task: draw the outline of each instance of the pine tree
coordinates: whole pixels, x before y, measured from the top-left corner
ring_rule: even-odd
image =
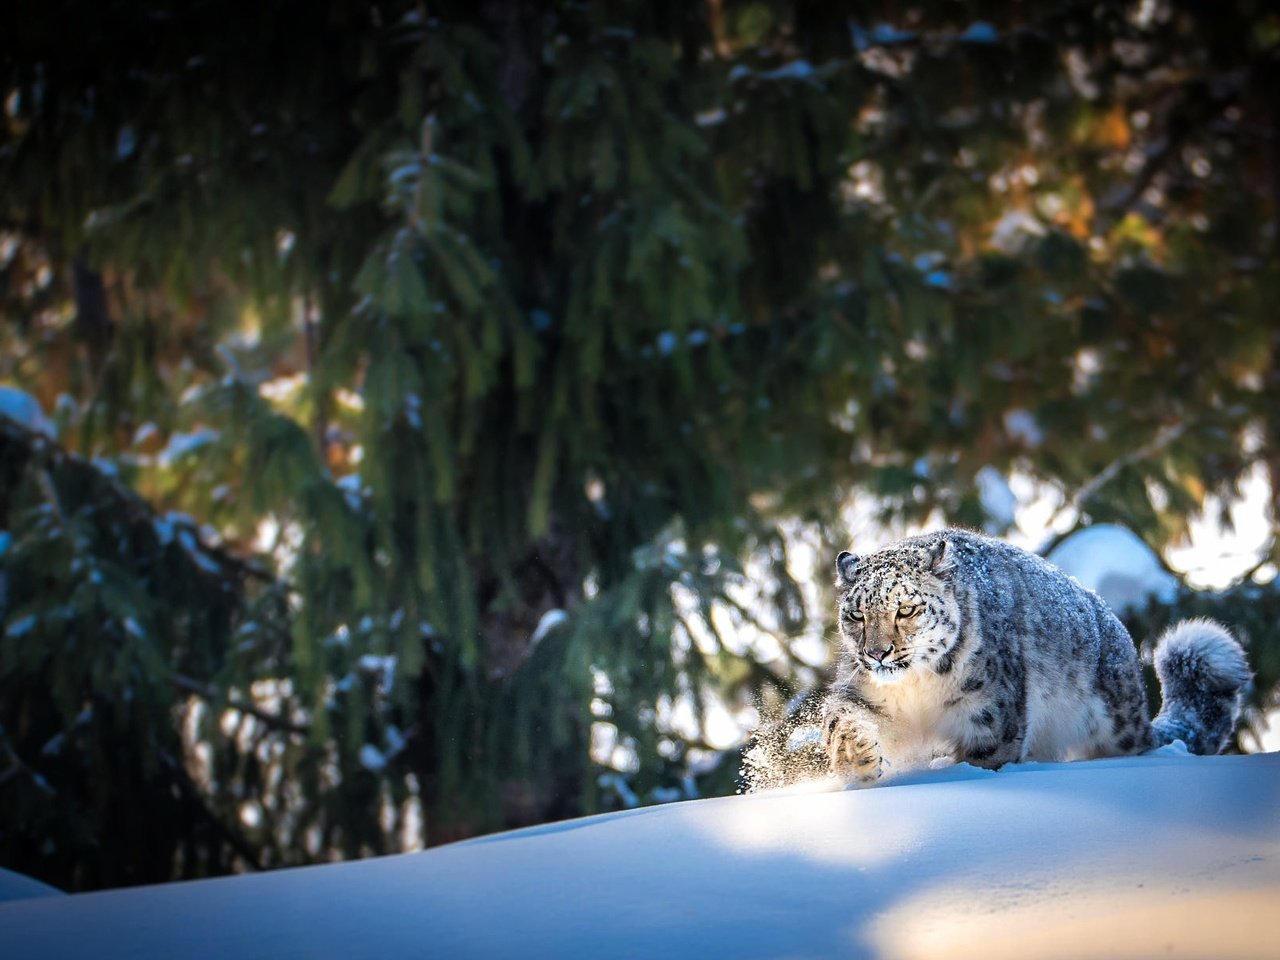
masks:
[[[673,719],[684,701],[784,701],[816,675],[787,642],[813,626],[787,551],[800,522],[831,552],[846,543],[842,509],[852,498],[873,498],[887,516],[999,527],[981,498],[983,470],[1018,471],[1061,490],[1081,522],[1122,521],[1159,547],[1175,541],[1210,492],[1232,497],[1249,468],[1262,463],[1280,491],[1278,333],[1269,311],[1277,285],[1277,15],[1259,2],[1209,10],[1183,3],[846,4],[764,2],[476,4],[13,4],[0,17],[0,377],[36,396],[54,425],[0,418],[0,755],[1,863],[72,888],[142,882],[402,849],[420,813],[428,843],[668,795],[711,758],[703,737]],[[1273,629],[1259,622],[1250,636],[1264,694],[1276,683]],[[613,728],[622,746],[614,767],[592,758],[591,736]],[[733,789],[728,762],[704,776],[704,790]]]

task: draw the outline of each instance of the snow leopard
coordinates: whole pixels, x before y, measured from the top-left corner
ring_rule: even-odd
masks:
[[[1194,754],[1221,753],[1235,729],[1251,677],[1242,647],[1221,624],[1206,620],[1185,620],[1166,631],[1155,646],[1154,665],[1162,686],[1163,708],[1150,720],[1138,652],[1126,629],[1098,595],[1034,553],[973,532],[949,529],[909,538],[864,558],[842,551],[836,561],[840,643],[835,676],[823,705],[822,742],[832,772],[845,781],[868,782],[891,770],[945,758],[993,769],[1015,761],[1059,761],[1141,753],[1180,738]]]

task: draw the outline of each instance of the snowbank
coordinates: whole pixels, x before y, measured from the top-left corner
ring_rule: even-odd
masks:
[[[839,791],[829,785],[665,805],[519,831],[397,857],[192,883],[0,904],[0,942],[12,957],[227,957],[810,957],[1275,957],[1280,927],[1280,754],[1197,758],[1168,747],[1149,756],[1067,764],[1026,764],[990,774],[964,765],[918,773],[874,789]]]
[[[63,896],[62,892],[41,882],[14,872],[0,868],[0,901],[27,899],[48,896]]]
[[[1164,568],[1155,552],[1133,532],[1121,526],[1110,524],[1100,524],[1079,530],[1066,538],[1051,551],[1046,559],[1076,579],[1086,588],[1096,591],[1114,612],[1122,614],[1133,608],[1144,608],[1151,596],[1168,603],[1176,596],[1178,579]]]

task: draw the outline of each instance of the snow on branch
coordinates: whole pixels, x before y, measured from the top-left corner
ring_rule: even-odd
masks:
[[[67,478],[79,489],[93,489],[93,496],[101,501],[98,506],[107,513],[122,516],[132,529],[146,530],[146,539],[164,543],[162,532],[166,522],[147,501],[98,464],[65,449],[45,432],[26,426],[0,412],[0,462],[19,461],[21,473],[36,469],[42,473],[39,482],[47,498],[51,495],[53,478]],[[241,583],[250,579],[268,582],[274,579],[271,574],[252,562],[224,548],[205,543],[196,529],[189,535],[174,539],[174,544],[202,574],[214,576],[225,583]]]

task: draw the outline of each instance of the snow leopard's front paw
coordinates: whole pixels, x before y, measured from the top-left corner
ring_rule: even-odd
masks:
[[[837,708],[826,715],[823,722],[823,740],[832,773],[843,780],[866,782],[878,779],[881,774],[882,758],[877,731],[867,720],[851,712]]]

